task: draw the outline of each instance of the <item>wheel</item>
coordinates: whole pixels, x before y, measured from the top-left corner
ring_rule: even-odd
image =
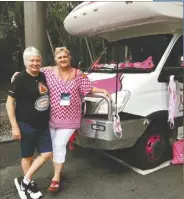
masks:
[[[169,157],[170,150],[169,138],[169,134],[167,130],[167,125],[164,125],[160,123],[152,123],[147,129],[139,140],[138,140],[133,149],[134,163],[134,165],[142,169],[151,169],[159,165],[163,162]]]

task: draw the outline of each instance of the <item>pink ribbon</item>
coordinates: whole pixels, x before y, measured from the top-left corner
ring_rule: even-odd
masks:
[[[113,127],[114,133],[116,137],[121,138],[122,136],[122,130],[121,126],[120,119],[118,112],[115,110],[117,110],[115,105],[114,104],[113,118]]]
[[[170,76],[170,79],[168,87],[169,95],[169,103],[168,114],[169,114],[168,118],[168,122],[170,122],[170,128],[173,129],[174,127],[174,121],[176,114],[175,116],[176,112],[176,104],[177,100],[176,89],[176,84],[174,79],[174,75]]]

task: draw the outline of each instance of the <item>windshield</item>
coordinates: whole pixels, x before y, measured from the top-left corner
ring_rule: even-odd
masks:
[[[116,42],[113,43],[104,49],[100,55],[94,63],[90,66],[89,71],[92,72],[108,72],[112,72],[117,70],[117,66],[118,64],[118,69],[121,73],[121,71],[126,72],[140,72],[138,73],[145,72],[150,72],[154,70],[159,62],[168,45],[172,38],[172,35],[152,35],[150,36],[145,36],[126,39]]]

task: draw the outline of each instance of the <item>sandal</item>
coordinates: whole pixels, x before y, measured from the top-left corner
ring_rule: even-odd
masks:
[[[50,187],[47,189],[51,192],[58,192],[60,188],[60,183],[57,181],[51,181]]]

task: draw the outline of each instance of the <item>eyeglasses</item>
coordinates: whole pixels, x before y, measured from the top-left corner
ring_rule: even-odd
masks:
[[[69,50],[65,47],[56,47],[55,50]]]
[[[65,47],[56,47],[55,50],[55,56],[61,52],[62,51],[68,52],[66,53],[69,55],[70,55],[70,51]]]

